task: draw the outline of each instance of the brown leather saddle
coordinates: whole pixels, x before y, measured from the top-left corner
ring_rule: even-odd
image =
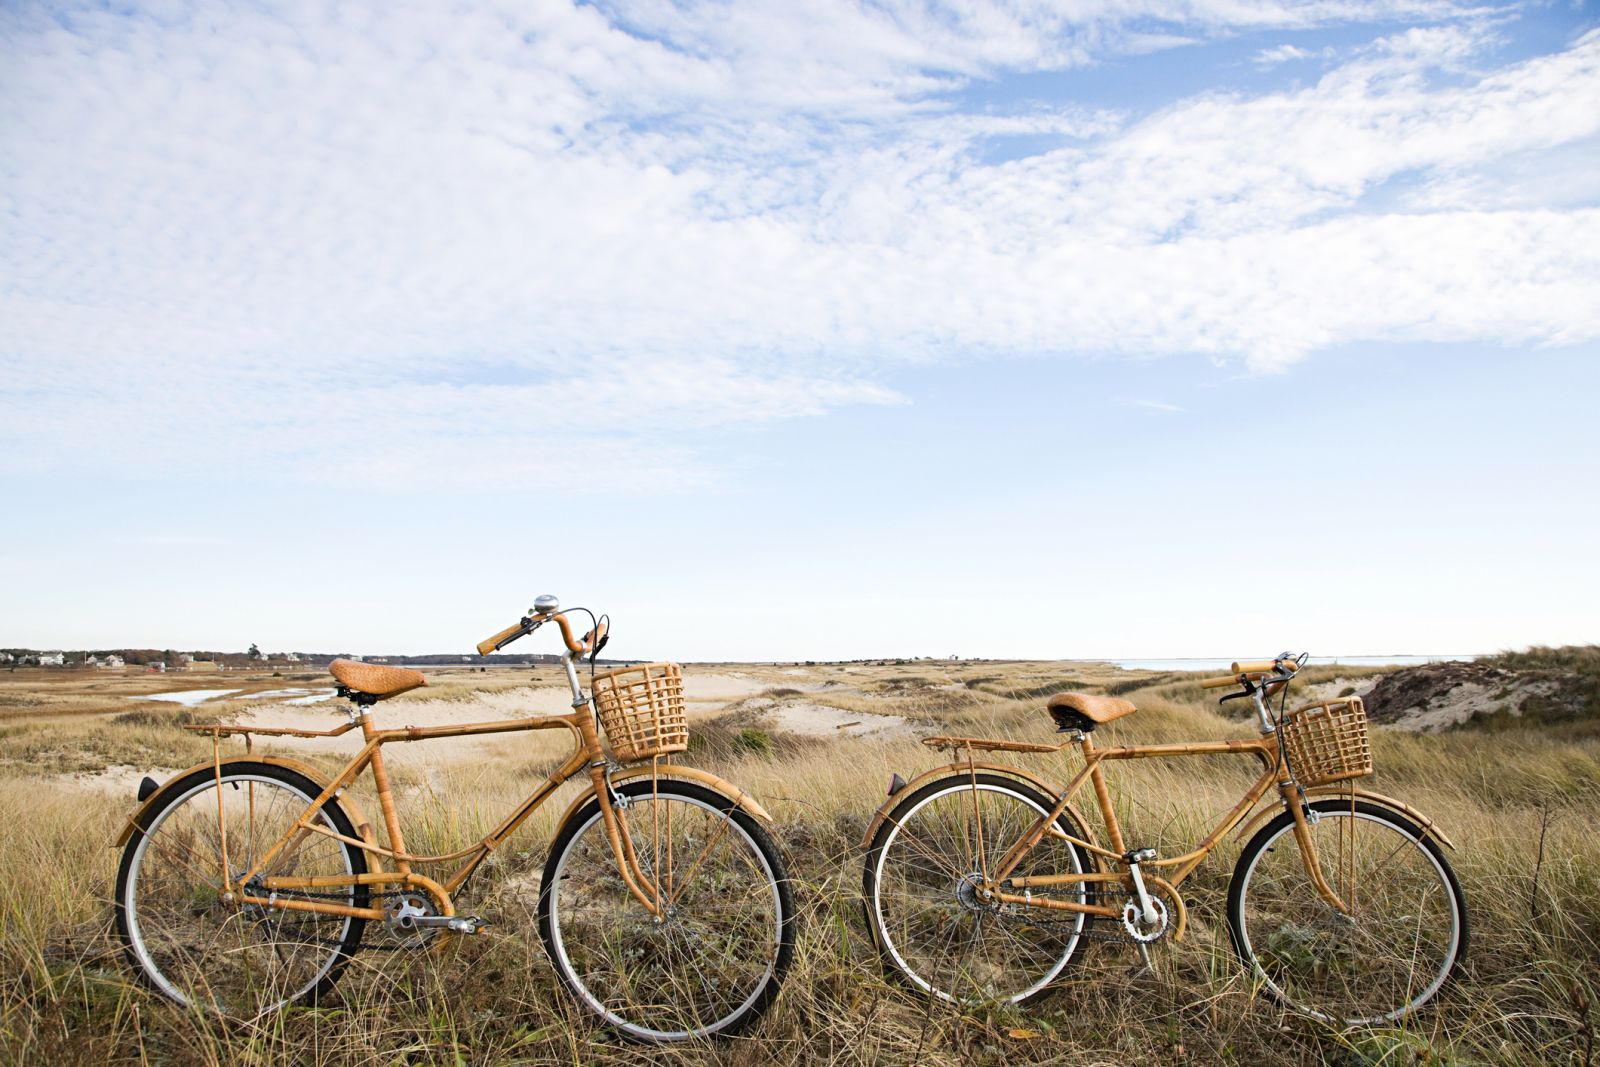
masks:
[[[337,682],[359,703],[368,704],[428,685],[426,678],[421,672],[411,669],[364,663],[345,659],[335,659],[329,665],[329,670]]]
[[[1099,725],[1105,724],[1134,712],[1137,708],[1132,702],[1115,697],[1069,692],[1053,695],[1048,702],[1048,709],[1060,732],[1076,730],[1091,732]]]

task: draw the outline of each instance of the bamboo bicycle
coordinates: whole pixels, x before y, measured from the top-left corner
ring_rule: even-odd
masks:
[[[1148,968],[1148,945],[1168,936],[1182,940],[1188,915],[1178,888],[1231,830],[1248,838],[1228,885],[1227,916],[1233,947],[1264,990],[1284,1006],[1337,1025],[1363,1025],[1397,1021],[1428,1002],[1452,975],[1466,952],[1469,926],[1462,892],[1440,845],[1453,846],[1433,822],[1405,804],[1352,784],[1373,769],[1360,698],[1327,701],[1272,715],[1267,699],[1282,692],[1307,657],[1286,653],[1275,660],[1233,664],[1232,676],[1202,682],[1205,687],[1243,686],[1222,700],[1252,699],[1259,719],[1259,738],[1197,743],[1096,747],[1094,728],[1136,711],[1133,703],[1113,697],[1065,693],[1050,698],[1048,711],[1069,740],[1058,745],[950,736],[927,738],[925,744],[960,753],[960,758],[904,784],[897,776],[867,832],[863,887],[867,919],[887,969],[932,995],[958,1003],[1032,1000],[1060,976],[1093,923],[1112,925],[1112,938],[1134,943]],[[1168,858],[1124,840],[1102,770],[1110,760],[1246,754],[1260,761],[1260,775],[1230,812],[1189,852]],[[1063,789],[1018,768],[978,759],[974,752],[1056,752],[1078,745],[1085,766]],[[1092,786],[1106,832],[1102,846],[1071,801],[1087,780]],[[1274,788],[1278,797],[1251,813]]]
[[[337,660],[329,667],[350,705],[348,722],[326,732],[219,724],[188,727],[213,736],[214,757],[157,787],[147,778],[139,807],[116,843],[124,848],[115,889],[115,922],[129,959],[144,981],[177,1003],[222,1016],[253,1019],[289,1004],[316,1004],[357,951],[368,923],[383,923],[392,936],[377,947],[421,948],[442,937],[476,935],[487,925],[481,917],[457,915],[453,899],[487,856],[564,782],[586,770],[590,787],[570,803],[554,836],[538,895],[539,931],[565,988],[612,1027],[634,1040],[665,1042],[736,1032],[760,1014],[776,995],[793,953],[795,911],[782,859],[762,823],[772,820],[755,800],[717,776],[662,760],[688,747],[678,667],[656,663],[593,676],[593,663],[607,636],[603,617],[578,641],[554,597],[541,597],[526,618],[477,646],[485,655],[553,621],[568,651],[561,657],[572,692],[572,713],[460,725],[378,729],[370,712],[376,702],[428,684],[417,671]],[[381,747],[387,743],[544,729],[569,729],[575,751],[484,839],[448,855],[420,856],[406,849]],[[251,755],[249,735],[333,737],[359,727],[366,744],[332,781],[299,760]],[[383,846],[346,789],[370,767],[388,840]],[[441,882],[418,872],[414,865],[459,861],[461,866]],[[649,761],[619,774],[599,741],[601,724],[614,752],[624,762]],[[576,667],[589,655],[594,705],[581,689]],[[220,739],[243,735],[247,754],[222,756]]]

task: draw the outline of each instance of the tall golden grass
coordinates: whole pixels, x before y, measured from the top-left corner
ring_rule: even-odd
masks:
[[[1141,1060],[1251,1064],[1591,1064],[1600,1050],[1600,741],[1523,731],[1416,736],[1384,731],[1376,735],[1377,787],[1434,815],[1459,847],[1451,855],[1471,908],[1472,948],[1462,978],[1428,1011],[1401,1029],[1345,1033],[1282,1013],[1255,993],[1228,948],[1222,899],[1239,842],[1228,842],[1185,888],[1192,928],[1186,944],[1160,946],[1155,977],[1129,978],[1134,955],[1119,944],[1088,943],[1060,991],[1033,1008],[960,1011],[912,996],[882,975],[860,916],[860,837],[892,771],[908,776],[941,761],[911,737],[885,741],[775,737],[765,748],[738,741],[754,720],[738,712],[698,726],[693,762],[738,782],[768,806],[791,865],[802,922],[798,955],[779,1001],[749,1036],[687,1047],[641,1050],[598,1029],[559,989],[534,927],[537,878],[563,797],[548,805],[480,873],[459,910],[493,916],[497,925],[436,955],[368,951],[357,957],[329,1005],[285,1012],[257,1026],[228,1028],[174,1008],[137,985],[110,934],[110,893],[118,854],[109,846],[134,798],[87,789],[63,776],[97,766],[150,762],[173,767],[204,759],[210,748],[160,717],[89,716],[0,727],[0,1059],[8,1063],[197,1064],[762,1063],[1129,1063]],[[921,664],[839,676],[851,689],[806,695],[852,711],[902,714],[949,729],[1043,741],[1050,733],[1041,695],[1067,670],[1051,665]],[[558,758],[556,737],[508,741],[501,759],[467,765],[407,768],[399,774],[412,846],[448,851],[481,836]],[[1232,803],[1251,773],[1247,761],[1183,760],[1116,767],[1112,794],[1134,842],[1172,849],[1198,838]],[[1246,735],[1250,724],[1222,717],[1193,683],[1170,677],[1127,694],[1142,710],[1101,733],[1104,741],[1161,741]],[[1062,782],[1076,769],[1069,757],[1020,757],[1029,770]],[[487,688],[513,684],[487,675]]]

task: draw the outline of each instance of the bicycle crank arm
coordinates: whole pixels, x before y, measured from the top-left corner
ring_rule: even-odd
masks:
[[[470,935],[476,934],[491,924],[479,916],[450,916],[406,915],[396,920],[396,925],[405,930],[424,928],[443,928],[455,933]]]

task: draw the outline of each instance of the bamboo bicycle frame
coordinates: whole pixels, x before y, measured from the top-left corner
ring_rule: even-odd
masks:
[[[1344,912],[1350,911],[1321,873],[1315,843],[1311,838],[1299,787],[1284,764],[1275,733],[1251,739],[1097,748],[1086,731],[1076,738],[1086,765],[1058,794],[1054,807],[1035,821],[991,866],[982,838],[977,808],[975,749],[1061,751],[1073,742],[1053,746],[964,737],[929,737],[924,744],[964,751],[973,786],[974,823],[980,829],[968,846],[977,852],[967,857],[984,879],[977,889],[985,898],[1019,906],[1068,911],[1119,919],[1122,911],[1112,906],[1032,897],[1030,890],[1086,883],[1120,883],[1132,891],[1134,883],[1124,838],[1107,787],[1102,764],[1108,761],[1193,756],[1250,755],[1260,760],[1262,771],[1238,802],[1193,850],[1178,856],[1142,861],[1140,870],[1167,870],[1169,877],[1145,876],[1146,882],[1168,892],[1177,908],[1176,937],[1181,938],[1187,916],[1178,888],[1227,834],[1240,825],[1274,786],[1295,823],[1294,834],[1308,874],[1319,894],[1332,906]],[[1010,874],[1047,835],[1123,866],[1121,873],[1071,873],[1009,878]],[[1055,824],[1087,781],[1092,785],[1110,849],[1064,832]]]
[[[592,711],[585,704],[566,714],[445,726],[378,729],[364,706],[350,723],[325,731],[215,724],[185,727],[212,736],[217,785],[223,898],[228,902],[379,920],[387,916],[382,906],[365,908],[316,900],[278,899],[278,891],[320,889],[351,885],[395,885],[426,891],[446,917],[454,914],[451,895],[459,891],[484,859],[564,783],[587,767],[600,808],[606,834],[622,878],[631,895],[654,916],[671,902],[640,869],[625,819],[612,803],[606,775],[607,765]],[[486,837],[462,850],[433,857],[407,852],[381,750],[384,743],[562,728],[572,730],[576,746],[566,760]],[[278,840],[237,879],[230,876],[226,827],[222,820],[220,738],[235,735],[262,735],[335,738],[360,726],[366,744]],[[291,855],[314,832],[362,849],[377,869],[361,875],[264,876],[259,884],[268,895],[254,893],[245,887],[275,860]],[[323,805],[343,792],[366,768],[371,768],[385,824],[389,847],[379,846],[368,825],[359,827],[360,840],[322,826],[318,817]],[[465,862],[442,883],[410,870],[413,863],[445,863],[460,859]],[[381,870],[385,859],[392,861],[393,871]]]

